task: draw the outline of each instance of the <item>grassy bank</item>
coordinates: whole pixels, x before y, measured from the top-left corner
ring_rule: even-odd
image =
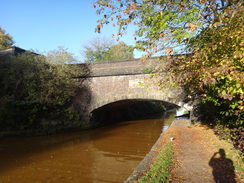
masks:
[[[244,180],[244,162],[243,139],[243,127],[242,130],[242,135],[234,133],[235,134],[230,133],[233,131],[227,128],[223,128],[222,126],[216,126],[213,130],[218,137],[219,139],[215,144],[216,148],[221,149],[219,148],[225,149],[226,154],[225,158],[227,159],[231,159],[233,161],[233,165],[235,169],[235,170],[241,179]],[[236,129],[235,132],[237,131]]]
[[[171,142],[167,142],[159,153],[155,161],[152,165],[149,171],[143,176],[138,180],[138,183],[147,183],[164,182],[168,182],[168,178],[170,174],[170,167],[172,162],[173,152],[173,143]]]

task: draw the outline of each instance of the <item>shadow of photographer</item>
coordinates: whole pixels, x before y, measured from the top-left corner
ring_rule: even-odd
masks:
[[[236,183],[235,178],[235,169],[233,165],[233,161],[230,159],[226,158],[225,150],[220,148],[218,152],[215,152],[211,159],[210,158],[209,164],[213,169],[212,173],[214,177],[215,182],[218,183]]]

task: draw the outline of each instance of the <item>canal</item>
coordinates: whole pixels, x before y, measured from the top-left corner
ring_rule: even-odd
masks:
[[[152,147],[159,137],[160,133],[170,125],[173,120],[172,114],[164,119],[152,119],[117,123],[91,130],[71,132],[67,133],[46,136],[30,137],[6,138],[0,140],[0,183],[66,183],[70,182],[75,183],[99,183],[108,182],[112,183],[125,181],[139,164]]]

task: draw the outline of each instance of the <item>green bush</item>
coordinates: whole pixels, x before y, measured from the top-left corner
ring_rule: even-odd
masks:
[[[0,124],[1,130],[6,129],[11,130],[29,128],[29,127],[39,125],[41,119],[52,119],[66,121],[79,120],[79,116],[77,112],[69,107],[71,103],[72,98],[77,92],[79,83],[72,78],[77,70],[75,67],[67,64],[56,63],[48,61],[44,56],[26,52],[10,59],[11,60],[1,61],[0,64]]]
[[[213,118],[218,123],[226,126],[233,127],[244,126],[244,101],[243,103],[244,95],[244,51],[243,47],[244,43],[244,28],[243,24],[244,8],[239,3],[228,8],[224,9],[222,14],[218,17],[220,21],[209,25],[201,33],[191,40],[191,49],[194,54],[186,58],[177,60],[173,62],[169,65],[169,71],[172,73],[174,82],[183,87],[189,98],[198,100],[201,104],[200,108],[205,106],[201,112],[205,114],[205,118]]]

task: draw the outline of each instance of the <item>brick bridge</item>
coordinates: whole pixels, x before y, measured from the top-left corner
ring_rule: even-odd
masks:
[[[81,83],[81,88],[73,104],[75,108],[79,111],[84,121],[90,121],[94,118],[94,113],[99,113],[102,115],[116,116],[121,114],[121,110],[132,104],[144,101],[152,100],[163,101],[185,107],[188,111],[192,108],[183,102],[184,94],[181,89],[171,88],[165,88],[161,89],[155,84],[158,82],[158,78],[152,77],[149,73],[155,69],[161,71],[160,73],[163,73],[163,69],[165,64],[170,62],[175,59],[179,59],[181,56],[161,57],[160,62],[158,58],[149,59],[145,62],[140,61],[139,59],[120,61],[94,63],[92,64],[82,64],[80,65],[86,73],[79,76],[78,78]],[[12,55],[17,55],[26,51],[17,47],[13,47],[6,50],[0,51],[0,58],[7,59]],[[104,111],[100,111],[101,108],[109,108],[109,114],[104,114]]]
[[[159,60],[158,58],[148,59],[145,63],[138,59],[122,61],[104,62],[89,64],[81,64],[81,67],[85,70],[87,74],[82,74],[79,78],[81,82],[81,89],[74,103],[75,108],[79,110],[84,118],[83,121],[90,121],[93,117],[94,112],[99,110],[102,107],[111,106],[109,114],[104,115],[117,115],[115,111],[113,111],[118,105],[126,107],[127,106],[140,101],[149,100],[163,101],[183,107],[189,110],[190,106],[182,101],[184,96],[182,89],[170,88],[166,88],[160,89],[156,84],[159,78],[151,77],[150,71],[157,69],[163,68],[165,63],[178,58],[178,56],[174,56],[172,57],[164,57]]]

